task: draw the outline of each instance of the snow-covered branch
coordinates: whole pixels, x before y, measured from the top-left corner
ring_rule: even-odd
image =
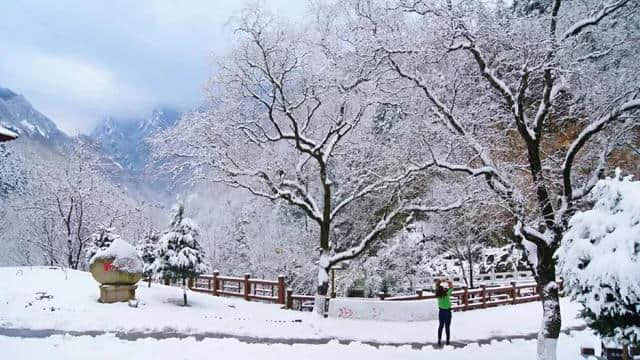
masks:
[[[635,99],[626,102],[623,104],[591,124],[584,128],[570,146],[566,154],[564,162],[562,166],[563,180],[563,187],[564,195],[570,203],[573,198],[572,169],[574,161],[579,152],[592,137],[603,129],[610,123],[616,120],[625,113],[628,112],[640,109],[640,99]]]
[[[611,1],[603,6],[600,10],[593,12],[587,17],[575,23],[566,30],[562,35],[562,39],[567,39],[573,36],[576,36],[586,28],[596,25],[602,20],[609,15],[615,12],[623,7],[629,3],[633,0],[618,0],[616,1]]]
[[[389,61],[397,73],[402,77],[410,81],[424,93],[427,98],[433,105],[437,111],[436,112],[444,121],[447,128],[451,129],[453,133],[463,136],[473,148],[482,161],[483,165],[493,167],[493,162],[487,151],[485,151],[478,141],[465,130],[460,121],[458,121],[451,111],[441,100],[436,97],[430,87],[420,79],[403,70],[399,63],[389,56]]]
[[[377,238],[381,233],[387,229],[397,215],[411,213],[430,213],[445,212],[460,208],[464,201],[457,201],[448,205],[440,206],[408,205],[405,200],[400,200],[396,206],[385,214],[376,224],[374,228],[361,239],[358,245],[350,249],[334,254],[329,260],[329,267],[346,260],[349,260],[357,257],[365,251]]]
[[[434,161],[423,165],[411,167],[398,176],[381,179],[360,189],[338,202],[338,204],[334,207],[330,217],[332,220],[337,215],[349,204],[353,201],[363,197],[373,192],[385,189],[387,187],[405,180],[416,173],[423,172],[435,165]]]
[[[212,181],[223,183],[233,187],[245,189],[254,195],[272,200],[282,200],[303,210],[309,217],[317,222],[322,222],[322,214],[315,201],[305,188],[298,182],[291,180],[282,180],[280,184],[276,184],[271,178],[266,171],[262,170],[250,171],[242,170],[238,168],[234,169],[226,167],[225,171],[230,175],[226,178],[216,179]],[[239,177],[248,177],[253,179],[257,179],[266,186],[269,192],[264,191],[242,181]]]

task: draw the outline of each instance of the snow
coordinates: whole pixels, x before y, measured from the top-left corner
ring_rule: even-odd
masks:
[[[425,321],[436,320],[438,316],[437,300],[401,301],[382,301],[369,299],[338,298],[330,300],[329,307],[328,316],[334,318],[356,319],[384,321]]]
[[[0,127],[0,136],[5,136],[15,138],[19,137],[17,136],[19,135],[14,132],[1,126]]]
[[[24,127],[30,131],[30,133],[35,133],[36,131],[36,126],[29,122],[30,121],[25,120],[21,120],[21,122],[20,122]]]
[[[287,359],[321,360],[332,359],[356,359],[379,360],[395,359],[412,360],[434,359],[447,360],[462,360],[473,359],[480,360],[511,359],[536,360],[535,340],[494,341],[486,345],[471,344],[459,349],[448,347],[439,350],[429,346],[414,350],[409,346],[382,346],[378,348],[360,343],[341,344],[335,340],[323,345],[297,344],[263,344],[245,343],[235,339],[206,339],[199,341],[192,337],[182,339],[172,338],[159,340],[148,338],[132,341],[120,339],[113,334],[97,336],[83,336],[57,335],[41,339],[31,338],[19,338],[0,336],[0,346],[3,350],[3,357],[14,360],[48,359],[85,360],[89,353],[92,360],[130,359],[134,353],[136,360],[183,359],[197,359],[215,356],[242,359],[280,360]],[[561,334],[558,344],[558,358],[564,360],[585,359],[579,355],[580,346],[586,345],[598,349],[598,341],[585,330],[567,335]]]
[[[526,239],[523,232],[523,224],[519,221],[514,227],[515,235],[519,237],[524,248],[526,257],[528,261],[531,265],[533,270],[537,269],[538,263],[538,259],[537,246],[532,242]]]
[[[232,336],[248,336],[275,339],[328,339],[399,344],[404,343],[427,343],[435,340],[438,321],[402,322],[388,322],[321,318],[311,313],[279,309],[278,305],[244,301],[243,299],[215,297],[207,294],[189,293],[189,307],[179,306],[182,302],[182,289],[154,284],[149,288],[142,282],[135,293],[139,303],[139,308],[131,308],[126,303],[98,304],[99,290],[98,285],[89,273],[71,270],[52,269],[45,267],[0,268],[3,285],[0,289],[0,328],[55,329],[69,331],[135,331],[139,332],[174,331],[189,334],[217,333]],[[467,341],[517,335],[533,334],[538,333],[542,311],[540,302],[453,313],[453,341]],[[576,318],[581,305],[562,298],[561,303],[564,329],[585,325],[584,320]],[[49,299],[36,300],[36,292],[44,292],[54,297]]]
[[[592,209],[575,214],[569,224],[570,228],[565,235],[562,246],[557,253],[559,264],[559,270],[566,282],[570,293],[589,310],[595,314],[607,314],[619,316],[635,316],[631,308],[640,301],[640,225],[640,181],[632,181],[631,177],[622,178],[619,168],[615,177],[599,181],[590,196],[596,201]],[[619,328],[616,341],[624,338],[640,340],[640,329],[630,327],[625,330]]]
[[[318,267],[319,265],[318,278],[318,284],[328,283],[329,279],[328,274],[326,269],[328,269],[330,264],[329,258],[330,259],[329,255],[327,253],[323,251],[323,252],[320,256],[319,262]]]
[[[563,357],[557,357],[557,350],[558,340],[556,339],[546,338],[539,336],[538,340],[537,349],[537,355],[536,360],[553,360],[557,358],[564,359]]]
[[[135,248],[131,245],[118,237],[114,239],[110,246],[103,250],[99,250],[91,259],[90,263],[92,263],[98,259],[114,259],[112,263],[119,271],[133,273],[143,273],[143,264],[139,257]]]

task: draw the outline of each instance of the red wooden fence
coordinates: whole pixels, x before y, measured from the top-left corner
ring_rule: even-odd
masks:
[[[284,276],[279,276],[277,281],[251,278],[250,274],[246,274],[242,277],[219,276],[219,272],[215,271],[212,275],[202,275],[194,279],[189,279],[189,288],[195,292],[209,293],[215,296],[228,296],[241,297],[248,301],[253,300],[257,300],[284,305],[286,305],[286,288]]]
[[[466,288],[452,292],[452,310],[457,311],[463,311],[509,304],[517,304],[536,301],[540,300],[539,286],[535,283],[519,284],[512,282],[510,286],[487,287],[483,285],[479,288],[470,290]],[[423,294],[423,291],[418,291],[416,295],[388,297],[381,295],[381,299],[387,301],[419,300],[426,299],[436,299],[435,294]]]
[[[293,294],[292,289],[286,289],[285,276],[279,276],[277,281],[251,278],[250,274],[246,274],[242,277],[221,276],[217,271],[210,275],[202,275],[194,279],[189,279],[188,286],[192,291],[207,293],[216,296],[226,296],[241,297],[248,301],[255,300],[283,305],[286,309],[311,310],[316,296]],[[487,287],[483,285],[479,288],[456,290],[452,292],[452,311],[463,311],[509,304],[516,304],[539,301],[540,297],[539,286],[535,283],[518,284],[512,281],[510,286]],[[426,293],[419,291],[414,295],[388,297],[382,294],[378,295],[382,301],[424,300],[437,298],[433,293]],[[558,285],[562,288],[562,281]]]

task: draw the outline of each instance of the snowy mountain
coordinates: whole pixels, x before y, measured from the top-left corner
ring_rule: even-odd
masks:
[[[72,139],[56,127],[56,124],[50,119],[38,111],[27,101],[25,97],[16,93],[9,89],[0,87],[0,126],[4,127],[14,132],[19,134],[21,138],[28,138],[49,146],[53,146],[57,148],[68,144]]]
[[[148,146],[144,141],[150,136],[158,132],[174,125],[180,116],[179,112],[173,109],[167,108],[155,108],[147,118],[139,118],[127,119],[108,117],[91,132],[90,137],[100,146],[101,150],[105,155],[110,157],[122,167],[135,175],[141,174],[150,156]]]

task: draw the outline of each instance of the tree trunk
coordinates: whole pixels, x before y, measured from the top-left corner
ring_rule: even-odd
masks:
[[[326,298],[328,293],[329,283],[329,277],[328,273],[329,267],[329,255],[327,250],[321,250],[320,259],[318,266],[318,285],[317,292],[315,297],[314,306],[314,312],[320,316],[324,316],[324,312],[326,304]]]
[[[460,263],[460,267],[463,279],[464,279],[465,283],[465,284],[468,288],[470,285],[469,279],[464,268],[465,259],[463,258],[459,258]]]
[[[472,289],[474,288],[474,280],[473,263],[472,252],[470,248],[469,247],[468,251],[469,275],[469,288]]]
[[[538,335],[537,356],[537,360],[555,360],[557,343],[561,328],[561,318],[558,287],[555,281],[555,263],[553,259],[553,249],[549,248],[543,249],[539,248],[538,253],[539,257],[538,272],[538,283],[541,292],[543,311],[543,317],[540,331]]]
[[[71,269],[75,269],[73,262],[73,244],[70,232],[68,232],[67,235],[67,261],[68,265]]]
[[[184,306],[187,306],[187,292],[186,279],[184,278],[182,279],[183,285],[183,296]]]

